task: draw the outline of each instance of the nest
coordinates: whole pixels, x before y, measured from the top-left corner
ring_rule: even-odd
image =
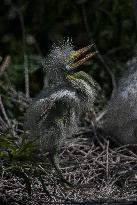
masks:
[[[113,140],[105,138],[98,131],[94,134],[93,129],[88,130],[86,128],[83,133],[79,133],[71,139],[68,139],[60,151],[59,158],[60,169],[64,178],[73,186],[69,186],[63,182],[56,172],[54,168],[48,165],[39,164],[37,168],[26,171],[28,183],[24,183],[24,178],[13,175],[6,170],[2,174],[1,178],[0,193],[1,204],[17,204],[21,205],[25,204],[29,205],[36,204],[34,205],[43,204],[107,204],[105,203],[114,204],[133,204],[133,202],[137,201],[137,173],[136,175],[137,167],[137,156],[132,149],[136,148],[136,145],[115,146]]]

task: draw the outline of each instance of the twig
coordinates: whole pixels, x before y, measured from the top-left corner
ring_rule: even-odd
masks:
[[[27,51],[26,46],[26,36],[25,27],[23,15],[21,11],[21,9],[14,5],[14,4],[11,0],[11,6],[14,7],[14,8],[17,13],[18,14],[21,27],[22,33],[23,49],[24,65],[25,82],[25,89],[26,97],[28,98],[30,97],[29,88],[29,76],[28,61],[27,53],[26,49]]]
[[[82,4],[82,13],[85,26],[88,36],[91,38],[91,43],[94,44],[94,40],[93,40],[91,32],[88,24],[86,12],[85,6],[86,5]]]
[[[114,48],[113,48],[107,51],[107,53],[105,53],[105,56],[109,56],[112,55],[117,52],[120,51],[127,49],[129,49],[133,47],[130,45],[123,45],[125,46],[121,46]]]
[[[11,123],[8,117],[3,104],[2,102],[1,95],[0,97],[0,107],[4,116],[6,121],[7,121],[8,126],[11,127]]]
[[[99,116],[96,117],[96,122],[99,122],[103,117],[106,113],[106,109],[104,112],[103,110],[100,114],[99,112]]]
[[[107,181],[108,183],[109,175],[109,139],[107,142],[106,156],[106,173]]]
[[[22,32],[23,47],[24,62],[24,66],[25,78],[25,82],[26,96],[28,98],[30,97],[29,88],[29,74],[28,63],[28,59],[26,53],[27,53],[26,50],[26,43],[25,28],[23,16],[21,10],[17,9],[20,21]]]
[[[11,84],[6,87],[2,85],[1,84],[1,88],[5,91],[6,91],[6,92],[9,96],[10,97],[6,96],[8,98],[9,98],[14,102],[16,102],[23,106],[25,109],[27,107],[31,100],[30,98],[25,98],[27,97],[23,94],[25,93],[17,93],[17,91],[13,88]]]
[[[102,148],[103,149],[104,149],[104,145],[103,144],[100,140],[97,135],[96,129],[94,124],[92,120],[91,122],[92,126],[95,138],[99,144]]]
[[[106,64],[104,59],[100,53],[99,50],[97,54],[99,61],[100,59],[100,61],[104,66],[111,77],[112,82],[113,86],[113,90],[116,86],[116,84],[115,77],[108,65],[109,64]]]
[[[11,60],[11,57],[10,56],[6,56],[3,61],[1,65],[0,66],[0,77],[3,75],[6,69],[9,65]]]
[[[137,1],[136,0],[132,0],[132,5],[134,12],[136,24],[137,26]]]
[[[3,129],[8,129],[8,125],[6,123],[2,118],[0,115],[0,124]]]
[[[111,70],[108,65],[108,63],[107,65],[104,59],[100,53],[98,48],[97,47],[96,45],[96,51],[98,51],[96,55],[107,71],[111,77],[112,82],[113,86],[114,89],[116,85],[115,78]],[[87,33],[91,41],[91,43],[94,43],[95,42],[92,37],[92,36],[88,22],[87,18],[86,11],[84,4],[82,4],[82,11],[84,23]]]

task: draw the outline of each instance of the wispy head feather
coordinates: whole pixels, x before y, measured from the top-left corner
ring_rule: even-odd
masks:
[[[58,42],[53,44],[51,49],[48,55],[45,60],[44,65],[43,63],[44,67],[44,71],[48,72],[52,71],[51,72],[55,71],[56,73],[58,69],[65,69],[67,65],[69,62],[69,55],[72,50],[73,52],[73,48],[72,39],[68,38],[62,41],[58,41]]]

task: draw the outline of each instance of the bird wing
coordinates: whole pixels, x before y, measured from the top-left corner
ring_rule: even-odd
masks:
[[[38,99],[31,104],[28,109],[25,116],[25,126],[24,126],[26,130],[29,130],[31,136],[32,135],[36,135],[34,136],[41,135],[47,128],[50,120],[50,122],[51,122],[55,120],[55,118],[58,119],[66,115],[67,117],[67,114],[69,111],[71,107],[75,107],[78,106],[79,102],[78,96],[77,95],[75,91],[67,89],[61,89],[54,92],[47,97],[45,97]]]

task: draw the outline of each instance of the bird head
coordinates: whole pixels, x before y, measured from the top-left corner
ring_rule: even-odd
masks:
[[[83,64],[85,62],[89,59],[93,57],[97,52],[95,49],[95,45],[93,44],[90,45],[81,49],[75,51],[71,41],[68,39],[67,41],[63,41],[53,45],[51,50],[50,51],[50,52],[45,60],[44,65],[44,69],[46,73],[47,79],[51,86],[53,83],[56,84],[66,82],[66,76],[72,74],[76,72],[76,68]]]

